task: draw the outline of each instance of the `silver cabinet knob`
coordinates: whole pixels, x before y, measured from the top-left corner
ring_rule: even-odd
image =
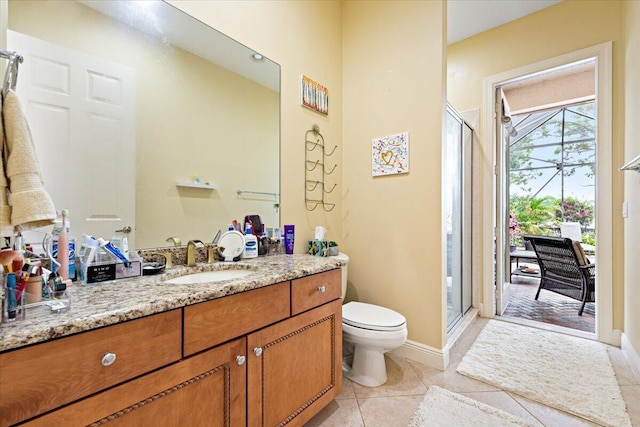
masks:
[[[325,286],[322,286],[318,287],[318,290],[320,293],[324,293],[326,291],[326,287]]]
[[[116,358],[116,354],[112,353],[105,353],[101,360],[101,365],[106,367],[111,365],[115,362]]]
[[[238,365],[243,365],[245,363],[246,359],[246,357],[242,355],[238,355],[236,358],[236,361]]]
[[[132,231],[132,227],[127,225],[122,228],[114,231],[117,232],[121,232],[127,234],[131,232]]]
[[[261,347],[258,347],[254,348],[254,354],[259,357],[260,356],[262,355],[263,349]]]

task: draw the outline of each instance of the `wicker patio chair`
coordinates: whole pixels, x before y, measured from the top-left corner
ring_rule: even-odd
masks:
[[[535,299],[537,300],[542,289],[555,292],[582,302],[578,315],[582,315],[586,302],[595,302],[595,264],[591,264],[585,255],[579,242],[574,242],[568,238],[528,235],[524,235],[524,240],[530,242],[536,254],[540,268],[541,280]]]

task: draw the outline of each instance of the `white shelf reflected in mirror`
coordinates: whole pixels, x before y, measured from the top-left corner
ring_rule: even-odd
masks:
[[[206,183],[186,182],[176,182],[176,186],[179,187],[196,188],[210,190],[216,190],[217,186],[210,184]]]

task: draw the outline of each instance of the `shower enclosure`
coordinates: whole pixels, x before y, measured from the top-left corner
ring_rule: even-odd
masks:
[[[451,329],[472,306],[471,270],[472,266],[471,251],[471,224],[472,152],[473,133],[472,129],[452,106],[448,104],[447,112],[446,137],[444,143],[444,156],[445,160],[443,190],[445,197],[447,264],[447,329]]]

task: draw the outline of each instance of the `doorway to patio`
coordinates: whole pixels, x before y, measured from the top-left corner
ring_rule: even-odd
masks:
[[[595,332],[595,303],[587,302],[585,312],[580,312],[580,300],[545,290],[538,292],[541,273],[535,251],[523,237],[527,235],[568,237],[583,249],[589,263],[594,263],[596,243],[595,236],[595,174],[596,154],[595,85],[595,61],[591,59],[519,82],[514,87],[508,84],[501,87],[505,98],[524,103],[532,96],[525,94],[522,101],[520,92],[536,86],[567,87],[566,81],[571,82],[571,88],[562,95],[553,90],[557,100],[550,109],[547,102],[541,106],[528,106],[524,112],[511,111],[509,139],[506,151],[507,177],[506,194],[509,222],[509,274],[510,288],[508,304],[502,315],[547,323],[591,333]],[[545,90],[537,89],[536,95]]]
[[[611,157],[611,45],[606,43],[485,78],[484,108],[496,109],[496,117],[484,118],[483,140],[492,142],[495,155],[493,177],[495,250],[494,289],[483,288],[483,299],[492,301],[493,315],[502,315],[507,319],[523,319],[571,328],[579,334],[586,330],[602,342],[614,342],[611,314],[612,310],[611,257],[611,193],[610,189]],[[544,290],[536,297],[539,271],[534,253],[516,243],[516,256],[512,256],[510,245],[517,237],[515,232],[519,221],[529,224],[521,224],[522,232],[562,236],[561,225],[577,225],[577,231],[584,246],[591,245],[589,257],[598,265],[595,303],[588,303],[582,316],[577,315],[581,303]],[[529,89],[529,96],[547,93],[558,95],[560,90],[549,89],[553,84],[551,77],[554,72],[571,74],[571,68],[590,67],[595,71],[591,80],[591,94],[557,99],[549,97],[523,107],[512,93],[504,110],[501,93],[516,87],[523,90],[537,78],[540,85]],[[577,128],[587,128],[590,121],[594,136],[581,135]],[[534,218],[531,213],[553,214],[552,221]],[[585,218],[577,218],[572,208],[587,208]],[[516,141],[510,127],[519,125],[523,131]],[[543,139],[535,142],[532,134],[528,140],[521,138],[537,132]],[[574,89],[574,84],[565,82],[557,87]],[[533,289],[526,298],[522,297],[521,289]],[[509,217],[511,207],[519,207],[520,211]],[[593,197],[584,195],[585,190],[593,193]],[[521,302],[518,306],[511,298],[517,298]],[[570,313],[575,303],[575,316]],[[521,216],[527,209],[530,216]],[[485,270],[485,281],[490,272]],[[528,116],[529,126],[523,120]],[[547,85],[546,92],[540,88]]]

